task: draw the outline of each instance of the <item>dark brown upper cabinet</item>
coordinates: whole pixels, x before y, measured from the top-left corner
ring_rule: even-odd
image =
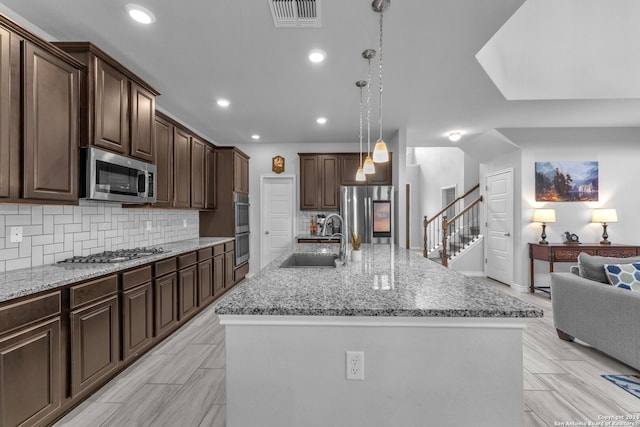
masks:
[[[31,43],[25,41],[24,48],[25,96],[24,103],[24,197],[30,199],[73,201],[78,200],[78,120],[79,111],[78,96],[80,71],[54,55]]]
[[[301,191],[300,202],[300,210],[339,210],[339,166],[338,155],[334,154],[313,154],[299,153],[300,161],[300,187]]]
[[[235,192],[247,195],[249,194],[249,163],[248,158],[237,152],[233,153],[234,174],[233,178],[234,190]]]
[[[390,151],[389,156],[389,161],[384,163],[375,163],[375,173],[373,174],[366,175],[366,181],[355,181],[355,175],[360,164],[360,157],[359,153],[343,153],[339,154],[340,164],[340,175],[341,173],[340,185],[350,186],[359,185],[392,185],[392,154]],[[363,163],[367,153],[363,153]]]
[[[154,119],[155,115],[155,97],[159,95],[157,91],[98,47],[89,42],[55,42],[54,44],[74,57],[87,66],[87,72],[81,88],[82,116],[81,140],[83,144],[92,145],[125,155],[155,163]]]
[[[174,127],[173,138],[174,136],[174,194],[173,207],[184,208],[191,208],[191,135],[181,128]]]
[[[205,186],[205,175],[206,153],[206,148],[205,143],[192,136],[191,143],[191,208],[205,209],[205,199],[206,195]]]
[[[78,204],[78,158],[80,97],[79,93],[81,74],[86,68],[78,61],[4,17],[0,15],[0,197],[3,202],[18,202]]]
[[[173,203],[174,186],[173,171],[173,128],[171,124],[160,117],[155,117],[156,169],[156,200],[155,207],[171,207]]]
[[[205,208],[211,210],[216,208],[216,199],[217,195],[216,188],[216,160],[215,151],[212,146],[206,145],[206,160],[205,183],[206,196],[205,201]]]

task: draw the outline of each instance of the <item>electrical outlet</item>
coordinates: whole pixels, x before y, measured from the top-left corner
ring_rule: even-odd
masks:
[[[187,228],[187,220],[185,219],[183,219],[183,227],[186,228]]]
[[[10,241],[13,243],[17,243],[22,242],[23,238],[23,227],[19,226],[15,226],[17,227],[11,227],[10,234]]]
[[[146,229],[147,231],[151,231],[152,229],[152,221],[147,221],[146,224]]]
[[[358,351],[346,351],[346,380],[364,380],[364,352]]]

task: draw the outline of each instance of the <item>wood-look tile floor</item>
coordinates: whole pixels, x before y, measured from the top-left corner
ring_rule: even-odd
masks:
[[[55,426],[103,426],[124,427],[155,426],[188,427],[193,426],[224,427],[226,423],[225,402],[225,362],[224,331],[211,305],[173,335],[152,350],[59,421]],[[605,416],[640,416],[640,400],[599,376],[605,374],[638,374],[636,370],[580,342],[571,343],[559,340],[552,325],[551,301],[545,293],[524,294],[513,291],[507,286],[489,279],[477,278],[500,290],[536,305],[544,310],[544,318],[531,320],[524,334],[524,417],[526,427],[569,425],[566,421],[572,421],[578,425],[606,425]],[[640,426],[640,419],[626,424],[617,425]]]

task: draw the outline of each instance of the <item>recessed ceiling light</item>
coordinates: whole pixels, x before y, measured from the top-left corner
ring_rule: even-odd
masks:
[[[326,57],[326,53],[322,50],[318,49],[314,49],[309,52],[308,58],[311,62],[315,63],[319,63],[324,61]]]
[[[260,135],[256,134],[251,135],[251,138],[254,140],[258,140],[260,139]]]
[[[317,123],[322,125],[326,124],[327,120],[325,117],[318,117],[316,121]]]
[[[459,141],[461,138],[461,132],[451,132],[448,137],[450,141],[455,142]]]
[[[135,4],[127,4],[125,7],[130,17],[137,22],[144,24],[151,24],[156,21],[155,17],[152,12],[145,8],[139,5]]]
[[[227,107],[230,105],[230,101],[228,99],[222,98],[218,98],[217,101],[216,100],[218,106],[223,107]]]

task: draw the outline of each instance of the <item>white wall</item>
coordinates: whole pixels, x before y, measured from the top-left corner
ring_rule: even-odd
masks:
[[[552,129],[516,129],[500,130],[503,134],[519,146],[519,150],[480,164],[481,184],[488,173],[509,168],[514,170],[514,285],[522,290],[529,285],[529,270],[528,243],[540,240],[541,225],[531,222],[534,207],[555,208],[557,222],[547,226],[547,240],[559,244],[562,240],[561,234],[566,231],[577,233],[583,243],[598,243],[601,239],[602,225],[591,223],[592,209],[598,207],[617,208],[619,222],[608,226],[609,240],[615,243],[640,244],[640,231],[637,220],[637,211],[639,204],[636,197],[640,183],[640,178],[637,172],[640,159],[640,128],[556,128]],[[599,161],[599,202],[582,202],[544,203],[535,201],[535,161]],[[536,261],[536,284],[549,284],[548,263]],[[554,271],[567,271],[571,263],[558,263],[554,265]]]

